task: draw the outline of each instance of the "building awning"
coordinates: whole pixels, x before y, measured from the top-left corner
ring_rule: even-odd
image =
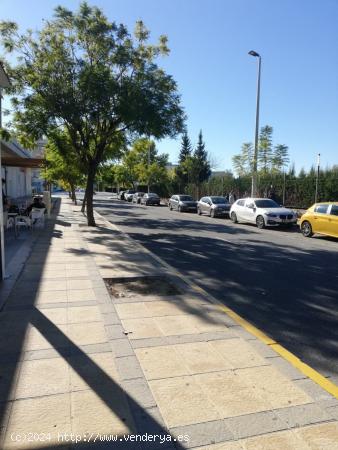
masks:
[[[31,152],[27,150],[20,146],[17,142],[13,141],[1,141],[1,163],[3,166],[12,167],[37,168],[43,167],[45,160],[44,158],[31,158]]]
[[[35,168],[40,168],[44,166],[45,160],[40,158],[30,158],[10,157],[3,157],[1,158],[2,166],[11,167]]]

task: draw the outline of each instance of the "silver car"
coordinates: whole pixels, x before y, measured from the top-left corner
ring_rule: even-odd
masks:
[[[225,216],[229,217],[229,215],[231,204],[227,201],[225,197],[219,196],[209,196],[207,197],[202,197],[197,204],[197,212],[199,215],[206,214],[212,217],[225,217]]]
[[[197,202],[193,200],[193,198],[189,195],[173,195],[169,200],[169,201],[168,205],[170,210],[176,209],[180,212],[188,211],[189,212],[196,212],[197,210]]]
[[[137,193],[133,194],[132,201],[132,203],[140,204],[142,197],[146,194],[143,192],[135,192]]]
[[[155,205],[160,206],[160,197],[155,193],[147,193],[141,198],[141,202],[140,203],[147,206],[151,205]]]

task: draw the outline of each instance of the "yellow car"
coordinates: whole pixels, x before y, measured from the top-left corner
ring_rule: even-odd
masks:
[[[300,227],[302,234],[306,237],[310,237],[316,233],[334,237],[338,237],[338,202],[326,202],[324,203],[317,203],[311,206],[302,216],[300,220]]]

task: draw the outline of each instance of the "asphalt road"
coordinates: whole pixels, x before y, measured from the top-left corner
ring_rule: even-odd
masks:
[[[172,212],[166,207],[146,207],[110,199],[111,195],[104,194],[94,197],[95,208],[110,221],[182,273],[192,278],[207,291],[303,360],[338,385],[338,240],[325,237],[304,238],[297,229],[291,230],[268,229],[258,230],[255,226],[246,224],[234,224],[226,219],[215,219],[195,214]]]

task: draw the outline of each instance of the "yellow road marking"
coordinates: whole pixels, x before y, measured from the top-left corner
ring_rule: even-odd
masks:
[[[272,339],[267,335],[256,327],[247,321],[230,308],[224,305],[201,287],[180,273],[161,258],[150,251],[145,247],[137,242],[126,233],[121,231],[118,227],[107,220],[105,218],[95,211],[96,214],[102,218],[107,223],[108,227],[113,227],[124,235],[126,235],[135,242],[143,249],[180,278],[193,289],[198,292],[202,293],[213,301],[213,303],[218,305],[220,309],[250,333],[265,344],[267,345],[293,366],[323,389],[338,399],[338,386],[333,383],[308,365],[302,362],[299,358]]]

